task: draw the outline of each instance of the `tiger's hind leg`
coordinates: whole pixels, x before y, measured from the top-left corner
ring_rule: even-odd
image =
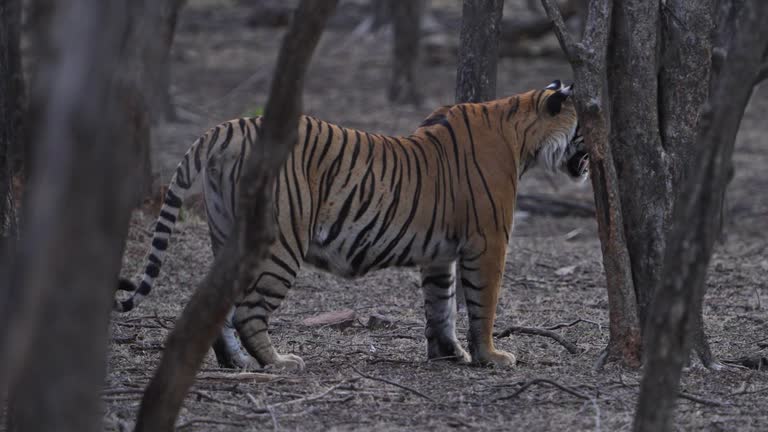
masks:
[[[219,366],[223,368],[244,369],[251,369],[260,367],[257,361],[245,351],[237,337],[233,320],[235,308],[233,307],[230,311],[222,328],[219,335],[214,343],[212,347],[216,356]],[[215,235],[212,227],[208,227],[211,234],[211,240],[214,257],[218,255],[222,245],[222,240],[218,240]]]
[[[469,355],[460,345],[456,336],[456,286],[454,264],[426,267],[422,268],[422,287],[424,295],[426,322],[425,334],[428,345],[428,359],[451,359],[468,363],[470,359]]]
[[[298,259],[292,258],[298,255],[288,252],[281,243],[271,245],[269,255],[259,266],[251,272],[252,280],[246,287],[244,297],[236,306],[234,317],[234,323],[243,344],[247,351],[263,366],[269,366],[304,369],[304,362],[300,357],[290,354],[279,354],[275,349],[268,334],[268,320],[270,316],[279,306],[294,282],[299,268]]]
[[[260,367],[260,364],[242,348],[241,344],[236,335],[236,330],[233,321],[235,310],[234,306],[229,313],[218,337],[212,346],[218,363],[221,368],[245,369],[254,369]]]

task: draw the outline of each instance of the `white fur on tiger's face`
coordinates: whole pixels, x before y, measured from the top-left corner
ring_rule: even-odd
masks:
[[[268,319],[287,295],[300,267],[306,263],[344,277],[356,277],[378,269],[397,266],[420,267],[425,301],[427,352],[429,358],[451,357],[459,361],[508,366],[516,363],[513,355],[494,349],[492,331],[520,175],[537,162],[550,170],[561,170],[578,179],[588,174],[583,141],[578,134],[577,116],[570,97],[571,89],[556,81],[546,88],[484,103],[447,106],[433,112],[410,137],[391,137],[345,128],[306,116],[300,118],[297,143],[278,175],[275,185],[274,214],[278,239],[270,248],[269,258],[253,270],[253,278],[214,347],[221,366],[271,365],[304,367],[298,356],[277,354],[268,337]],[[150,291],[159,271],[184,195],[198,174],[202,173],[205,203],[214,254],[220,250],[233,228],[243,161],[260,145],[261,118],[241,118],[215,126],[195,142],[177,168],[160,213],[144,273],[138,287],[123,279],[120,287],[136,290],[132,298],[114,303],[117,310],[130,310]],[[455,329],[456,291],[461,286],[469,315],[468,352],[458,343]],[[243,353],[234,332],[238,333],[247,353]]]

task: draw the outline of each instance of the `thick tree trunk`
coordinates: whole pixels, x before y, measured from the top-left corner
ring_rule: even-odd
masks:
[[[637,367],[640,363],[639,355],[641,339],[629,256],[624,235],[622,207],[619,194],[617,176],[614,166],[614,158],[609,143],[609,127],[604,90],[606,79],[606,54],[609,37],[608,30],[612,12],[612,1],[591,0],[589,4],[583,41],[577,44],[571,40],[559,11],[553,0],[542,0],[543,4],[548,15],[555,25],[555,32],[574,70],[576,106],[583,135],[590,148],[590,172],[595,200],[599,234],[601,242],[609,303],[610,335],[609,345],[598,363],[599,367],[607,360],[621,360],[626,366]]]
[[[0,306],[12,314],[3,330],[1,366],[11,385],[10,431],[96,431],[102,429],[99,391],[104,379],[108,322],[114,283],[120,268],[123,242],[128,229],[133,185],[128,171],[136,161],[119,121],[120,106],[112,102],[120,90],[112,85],[125,33],[126,2],[122,0],[75,0],[57,5],[49,28],[35,28],[48,47],[37,51],[50,54],[39,59],[37,71],[41,78],[32,92],[31,103],[37,115],[31,141],[36,147],[33,173],[24,206],[26,236],[16,252],[13,281],[9,286],[14,304]]]
[[[21,67],[20,38],[21,0],[8,0],[0,3],[0,250],[2,250],[3,239],[16,236],[16,214],[12,196],[12,177],[15,165],[14,160],[21,156],[21,136],[23,112],[23,94],[24,84]]]
[[[297,125],[301,111],[301,93],[306,68],[326,22],[335,8],[337,1],[324,1],[302,0],[286,35],[281,48],[264,116],[261,152],[252,152],[245,164],[238,204],[236,230],[215,261],[211,271],[190,300],[168,338],[161,363],[144,396],[136,427],[137,431],[173,431],[175,419],[196,372],[223,323],[228,311],[233,304],[250,272],[264,256],[274,238],[272,203],[272,190],[274,177],[288,156],[297,135]]]
[[[685,0],[669,0],[662,9],[661,20],[661,42],[662,46],[659,75],[659,115],[662,120],[660,133],[669,168],[669,177],[673,190],[673,202],[680,200],[684,181],[697,168],[695,164],[698,145],[698,124],[702,109],[709,94],[709,87],[701,83],[709,83],[712,66],[712,38],[706,36],[713,35],[714,25],[713,18],[714,0],[692,2]],[[694,312],[695,324],[692,328],[695,347],[705,367],[719,367],[711,352],[703,326],[702,302],[697,302],[701,306]]]
[[[496,67],[498,56],[498,44],[503,6],[503,0],[464,0],[463,5],[459,47],[456,92],[456,102],[480,102],[494,99],[496,90]]]
[[[641,326],[645,323],[653,291],[660,279],[663,260],[665,234],[674,198],[667,156],[659,132],[658,57],[659,3],[647,0],[627,0],[616,3],[614,14],[608,64],[608,79],[611,97],[611,137],[620,192],[628,250],[630,256],[639,317]]]
[[[424,8],[424,0],[412,0],[408,1],[391,1],[394,39],[392,60],[393,70],[388,95],[390,101],[419,105],[423,99],[418,88],[416,67],[419,53],[420,29],[421,18]]]
[[[648,346],[645,369],[634,427],[634,431],[665,431],[673,429],[672,416],[682,368],[688,356],[692,341],[688,336],[696,322],[696,313],[703,297],[706,272],[718,231],[717,226],[721,197],[727,183],[728,169],[743,110],[752,91],[752,81],[760,67],[761,55],[768,45],[768,4],[762,0],[747,0],[739,14],[737,30],[730,43],[727,60],[709,98],[710,102],[702,118],[694,160],[697,170],[692,170],[686,180],[674,213],[673,226],[669,233],[662,282],[654,300],[648,330]]]

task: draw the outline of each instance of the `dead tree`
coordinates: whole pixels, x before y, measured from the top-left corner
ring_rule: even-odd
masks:
[[[24,242],[18,243],[12,268],[3,274],[13,273],[1,283],[7,289],[0,301],[0,310],[4,312],[0,348],[0,381],[10,386],[9,431],[46,430],[75,431],[96,431],[102,429],[99,391],[103,383],[106,366],[106,346],[112,287],[120,267],[123,243],[128,230],[133,184],[128,173],[136,160],[124,133],[119,104],[112,103],[116,93],[114,78],[120,64],[126,26],[126,0],[74,0],[58,4],[51,11],[50,27],[34,27],[35,40],[47,44],[35,52],[46,54],[38,59],[37,72],[40,77],[31,91],[30,102],[36,127],[30,129],[30,140],[34,145],[35,162],[24,204]]]
[[[424,10],[424,0],[413,0],[409,1],[390,1],[391,13],[393,24],[393,48],[392,61],[393,69],[388,94],[389,101],[419,105],[422,99],[418,86],[416,69],[419,51],[421,17]]]
[[[706,273],[718,232],[718,221],[722,197],[726,186],[736,136],[744,108],[751,94],[754,79],[760,72],[762,56],[768,46],[768,3],[760,0],[747,0],[741,5],[735,21],[736,25],[728,46],[727,55],[700,121],[692,164],[698,168],[690,171],[675,205],[671,228],[668,232],[661,283],[652,303],[648,329],[648,346],[645,368],[634,426],[635,431],[665,431],[673,429],[672,415],[682,368],[686,362],[693,340],[688,336],[698,324],[696,315],[701,306],[704,290]]]
[[[20,37],[21,0],[9,0],[0,3],[0,252],[2,249],[3,239],[16,236],[16,215],[12,192],[12,177],[15,164],[14,160],[20,152],[22,138],[21,134],[23,113],[23,94],[24,84],[21,66]]]
[[[242,286],[250,271],[262,260],[275,237],[272,200],[274,178],[293,148],[297,135],[297,126],[301,110],[301,92],[308,63],[327,20],[335,8],[337,1],[302,0],[281,47],[264,117],[261,152],[253,151],[245,163],[238,203],[235,231],[214,262],[211,270],[190,300],[168,338],[161,363],[144,395],[136,427],[136,431],[171,431],[184,398],[205,355],[218,333],[230,308],[243,290]]]
[[[460,35],[456,89],[456,103],[489,101],[495,97],[496,85],[496,67],[498,56],[498,44],[503,6],[503,0],[464,0],[462,11],[462,21]]]
[[[583,40],[577,43],[570,36],[554,0],[541,0],[547,14],[554,24],[555,32],[565,53],[573,68],[575,80],[574,86],[576,107],[583,136],[589,145],[591,176],[608,293],[610,327],[610,341],[601,361],[608,357],[620,359],[625,365],[636,367],[640,365],[639,348],[641,341],[641,333],[636,310],[636,303],[629,258],[625,240],[622,206],[619,196],[613,155],[609,143],[610,130],[607,118],[607,102],[603,90],[606,80],[606,59],[613,2],[609,0],[590,0]]]

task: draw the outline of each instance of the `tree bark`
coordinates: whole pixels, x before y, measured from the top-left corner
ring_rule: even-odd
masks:
[[[616,3],[614,14],[608,64],[608,79],[611,98],[611,142],[614,149],[615,163],[624,218],[624,226],[631,263],[639,317],[641,326],[645,323],[654,288],[660,281],[666,229],[674,197],[667,157],[660,134],[658,82],[659,2],[643,0],[626,0]]]
[[[249,272],[263,259],[274,237],[272,203],[273,183],[275,176],[293,148],[297,134],[297,126],[301,110],[301,91],[306,70],[323,28],[338,2],[302,0],[281,47],[268,101],[265,110],[261,151],[253,151],[245,164],[239,196],[235,231],[215,261],[212,269],[190,300],[168,338],[161,363],[145,393],[136,426],[137,431],[173,431],[175,419],[196,372],[225,319],[227,312],[241,293]]]
[[[178,14],[186,0],[144,0],[143,5],[144,12],[142,21],[138,27],[139,31],[147,30],[154,31],[158,36],[157,40],[143,45],[140,54],[142,75],[151,79],[142,80],[145,84],[144,93],[149,109],[153,123],[163,120],[174,120],[176,115],[170,92],[170,52],[175,33]]]
[[[613,155],[609,143],[610,126],[607,118],[606,98],[603,93],[606,80],[606,56],[613,1],[590,0],[583,40],[576,44],[568,33],[561,15],[553,0],[541,0],[548,15],[553,22],[556,34],[573,68],[575,80],[574,84],[576,107],[585,142],[589,143],[590,171],[594,194],[598,226],[608,293],[610,328],[610,341],[608,347],[599,361],[599,365],[609,359],[620,359],[626,366],[635,367],[640,365],[639,350],[641,340],[629,256],[625,239],[622,209]]]
[[[0,342],[2,374],[9,379],[10,395],[9,431],[96,431],[102,429],[99,392],[104,380],[108,323],[114,283],[120,268],[123,243],[128,229],[133,185],[128,174],[136,161],[120,122],[119,105],[112,102],[120,91],[113,81],[119,62],[126,26],[126,2],[122,0],[74,0],[59,4],[53,11],[50,28],[35,28],[36,40],[46,42],[37,69],[40,79],[31,93],[32,112],[37,114],[31,140],[36,158],[24,206],[25,238],[16,251],[8,293],[0,302],[11,300],[13,304],[0,304],[0,309],[9,312]]]
[[[496,68],[498,56],[498,44],[503,6],[503,0],[464,0],[463,5],[459,47],[456,92],[456,102],[480,102],[494,99],[496,91]]]
[[[393,50],[392,59],[393,71],[388,93],[389,100],[394,102],[420,105],[423,99],[418,88],[416,69],[419,51],[420,30],[421,18],[424,8],[424,0],[413,0],[409,1],[391,1],[393,24]]]
[[[21,137],[23,112],[24,84],[21,66],[20,37],[21,0],[8,0],[0,3],[0,252],[3,247],[4,239],[16,236],[16,214],[12,192],[12,177],[15,165],[14,160],[18,158],[21,153]]]
[[[703,297],[706,272],[716,238],[718,217],[723,192],[727,183],[728,168],[744,107],[752,91],[752,80],[760,68],[761,56],[768,45],[768,3],[761,0],[746,0],[738,16],[737,32],[732,36],[728,56],[701,120],[694,162],[697,169],[691,171],[684,184],[683,191],[675,207],[673,225],[668,234],[662,282],[654,300],[648,330],[648,347],[645,368],[634,426],[634,431],[672,431],[672,415],[682,369],[691,347],[691,340],[688,336],[696,322],[696,314]]]
[[[715,4],[714,0],[694,2],[683,0],[670,0],[661,9],[661,52],[659,76],[659,115],[662,120],[660,134],[668,165],[669,177],[673,189],[672,202],[680,200],[684,181],[698,165],[694,165],[698,146],[698,124],[702,109],[709,94],[709,87],[701,83],[709,83],[712,69],[712,37],[715,29],[713,15]],[[694,313],[695,323],[692,327],[694,345],[703,364],[709,368],[719,366],[709,347],[703,324],[702,301]]]

